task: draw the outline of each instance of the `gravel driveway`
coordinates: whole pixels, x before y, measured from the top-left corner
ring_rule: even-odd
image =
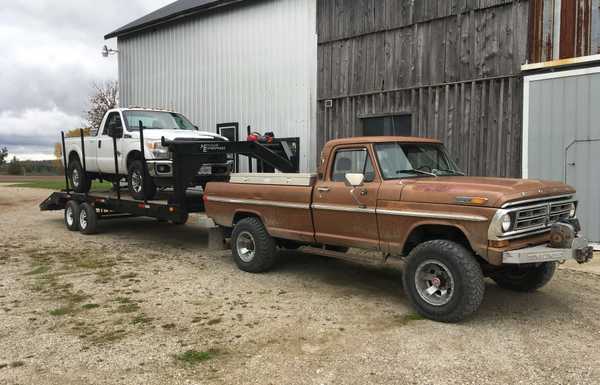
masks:
[[[257,276],[238,271],[228,252],[206,252],[206,233],[195,225],[177,227],[144,218],[102,222],[99,235],[89,237],[65,231],[61,212],[40,213],[37,206],[50,191],[0,186],[0,384],[8,384],[474,384],[600,384],[600,275],[563,267],[550,285],[536,294],[512,294],[487,281],[485,300],[479,312],[465,323],[449,325],[424,320],[414,314],[400,286],[400,272],[388,269],[378,269],[292,252],[283,253],[274,271]]]

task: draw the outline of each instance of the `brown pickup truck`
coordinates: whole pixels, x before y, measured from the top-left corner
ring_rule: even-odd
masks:
[[[591,260],[593,251],[586,240],[579,236],[580,228],[576,216],[575,190],[561,182],[464,176],[447,154],[441,142],[425,138],[389,137],[360,137],[330,141],[324,148],[317,174],[234,174],[228,183],[208,183],[204,197],[206,212],[216,223],[229,231],[234,259],[241,270],[252,272],[264,272],[274,264],[277,248],[302,248],[308,252],[350,259],[362,258],[367,261],[385,263],[399,258],[403,260],[403,287],[411,303],[420,314],[431,319],[454,323],[476,311],[482,302],[484,291],[484,277],[490,277],[501,287],[518,291],[533,291],[547,284],[554,274],[557,262],[574,259],[581,263]]]

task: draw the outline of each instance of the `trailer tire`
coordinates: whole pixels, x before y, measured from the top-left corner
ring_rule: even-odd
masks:
[[[82,234],[89,235],[95,234],[97,231],[97,223],[98,217],[96,211],[94,207],[88,203],[84,203],[80,205],[79,222],[79,229]]]
[[[90,191],[91,187],[92,179],[84,171],[79,159],[75,158],[69,162],[68,167],[68,176],[69,182],[74,191],[78,193],[86,193]]]
[[[129,191],[133,198],[137,200],[151,199],[156,195],[157,187],[149,174],[145,170],[141,160],[133,160],[128,168],[128,175],[127,179]],[[142,187],[142,182],[143,184],[143,190]]]
[[[64,219],[65,225],[69,231],[79,231],[79,222],[80,208],[79,204],[75,201],[69,200],[66,205],[64,211]]]
[[[421,244],[415,247],[408,256],[403,274],[403,286],[409,300],[420,315],[433,320],[443,322],[458,322],[475,312],[479,307],[483,299],[485,289],[484,278],[481,268],[473,253],[460,244],[446,240],[433,240]]]
[[[237,265],[241,270],[252,273],[259,273],[267,271],[273,266],[276,261],[276,242],[268,233],[262,222],[257,218],[252,217],[243,219],[236,224],[233,230],[231,243],[233,256]]]
[[[494,273],[491,277],[499,286],[505,289],[520,292],[532,292],[541,288],[550,282],[554,275],[556,268],[556,263],[552,262],[545,262],[538,266],[522,268],[524,267],[510,267],[499,272]]]

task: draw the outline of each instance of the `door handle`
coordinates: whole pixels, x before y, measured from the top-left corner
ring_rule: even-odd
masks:
[[[319,187],[318,190],[320,192],[329,192],[330,190],[330,188],[328,187]]]
[[[101,140],[98,140],[98,148],[101,148]]]

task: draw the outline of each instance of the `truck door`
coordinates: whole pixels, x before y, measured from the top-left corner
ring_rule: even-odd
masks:
[[[381,184],[381,180],[375,171],[373,159],[366,146],[339,147],[331,157],[326,172],[321,179],[317,182],[313,196],[313,207],[314,223],[317,243],[372,249],[379,249],[379,237],[376,214],[377,195]],[[346,173],[361,173],[365,175],[364,184],[351,193],[352,187],[347,185],[345,177]]]
[[[113,139],[108,134],[108,130],[110,126],[119,127],[123,127],[122,119],[119,112],[111,112],[107,117],[99,135],[97,139],[97,159],[99,171],[106,174],[114,174],[115,172],[114,154],[113,145]],[[120,152],[122,143],[122,139],[117,139],[117,151]],[[118,169],[120,174],[126,174],[127,170]],[[119,155],[119,165],[121,165],[121,159]]]

